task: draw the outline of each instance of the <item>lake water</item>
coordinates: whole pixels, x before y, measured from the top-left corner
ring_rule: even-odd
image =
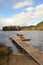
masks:
[[[9,46],[13,49],[14,53],[19,53],[18,49],[16,47],[12,42],[13,41],[11,41],[9,36],[16,36],[17,33],[21,34],[25,34],[23,35],[27,38],[30,38],[32,40],[30,41],[25,41],[26,44],[29,44],[37,49],[41,52],[43,52],[43,31],[0,31],[0,43],[7,44],[5,45]]]

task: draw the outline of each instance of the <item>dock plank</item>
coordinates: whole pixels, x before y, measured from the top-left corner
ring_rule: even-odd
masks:
[[[25,43],[19,38],[17,37],[10,37],[21,47],[31,56],[41,65],[43,65],[43,54],[41,53],[36,49],[32,47],[32,46]]]

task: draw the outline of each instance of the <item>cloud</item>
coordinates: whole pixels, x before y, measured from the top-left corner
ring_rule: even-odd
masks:
[[[5,25],[20,25],[21,26],[21,25],[29,25],[32,24],[34,20],[39,19],[43,20],[43,3],[34,7],[28,7],[28,8],[26,8],[26,10],[24,11],[24,12],[21,12],[21,13],[16,14],[11,17],[11,18],[0,18],[0,25],[6,26]],[[25,11],[27,11],[25,12]],[[30,22],[31,21],[31,22]]]
[[[12,7],[14,9],[23,8],[21,7],[27,6],[31,6],[32,5],[34,0],[22,0],[22,1],[15,3],[17,4],[14,3]]]
[[[30,7],[25,10],[28,12],[34,11],[34,7]]]
[[[32,5],[33,4],[33,0],[0,0],[0,3],[4,5],[5,6],[9,6],[7,7],[11,6],[14,10],[16,8],[20,8],[26,5]]]
[[[35,7],[35,12],[34,13],[36,18],[43,18],[43,3]]]
[[[43,17],[43,3],[34,7],[30,7],[26,9],[27,13],[32,15],[29,16],[33,18],[34,18],[34,19],[42,17],[41,18]]]

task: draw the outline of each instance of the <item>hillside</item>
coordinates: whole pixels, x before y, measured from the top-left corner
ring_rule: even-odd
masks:
[[[35,26],[33,25],[29,26],[24,26],[20,28],[23,30],[34,30],[35,28]]]
[[[35,28],[37,30],[43,30],[43,21],[39,23],[38,23]]]
[[[42,21],[35,26],[34,25],[26,26],[22,27],[22,30],[41,30],[42,32],[43,28],[43,21]]]
[[[43,21],[42,21],[39,23],[35,26],[36,25],[25,26],[19,27],[21,26],[6,26],[1,29],[4,31],[14,31],[25,30],[41,30],[42,32],[43,28]]]

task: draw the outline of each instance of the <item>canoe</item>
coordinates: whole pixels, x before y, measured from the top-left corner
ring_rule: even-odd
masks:
[[[24,39],[21,40],[23,41],[30,41],[32,39],[28,39],[24,38]]]
[[[16,35],[20,38],[24,38],[24,35],[22,34],[18,34]]]
[[[23,41],[30,41],[32,39],[28,38],[28,39],[23,36],[25,35],[21,34],[17,34],[18,37]]]

